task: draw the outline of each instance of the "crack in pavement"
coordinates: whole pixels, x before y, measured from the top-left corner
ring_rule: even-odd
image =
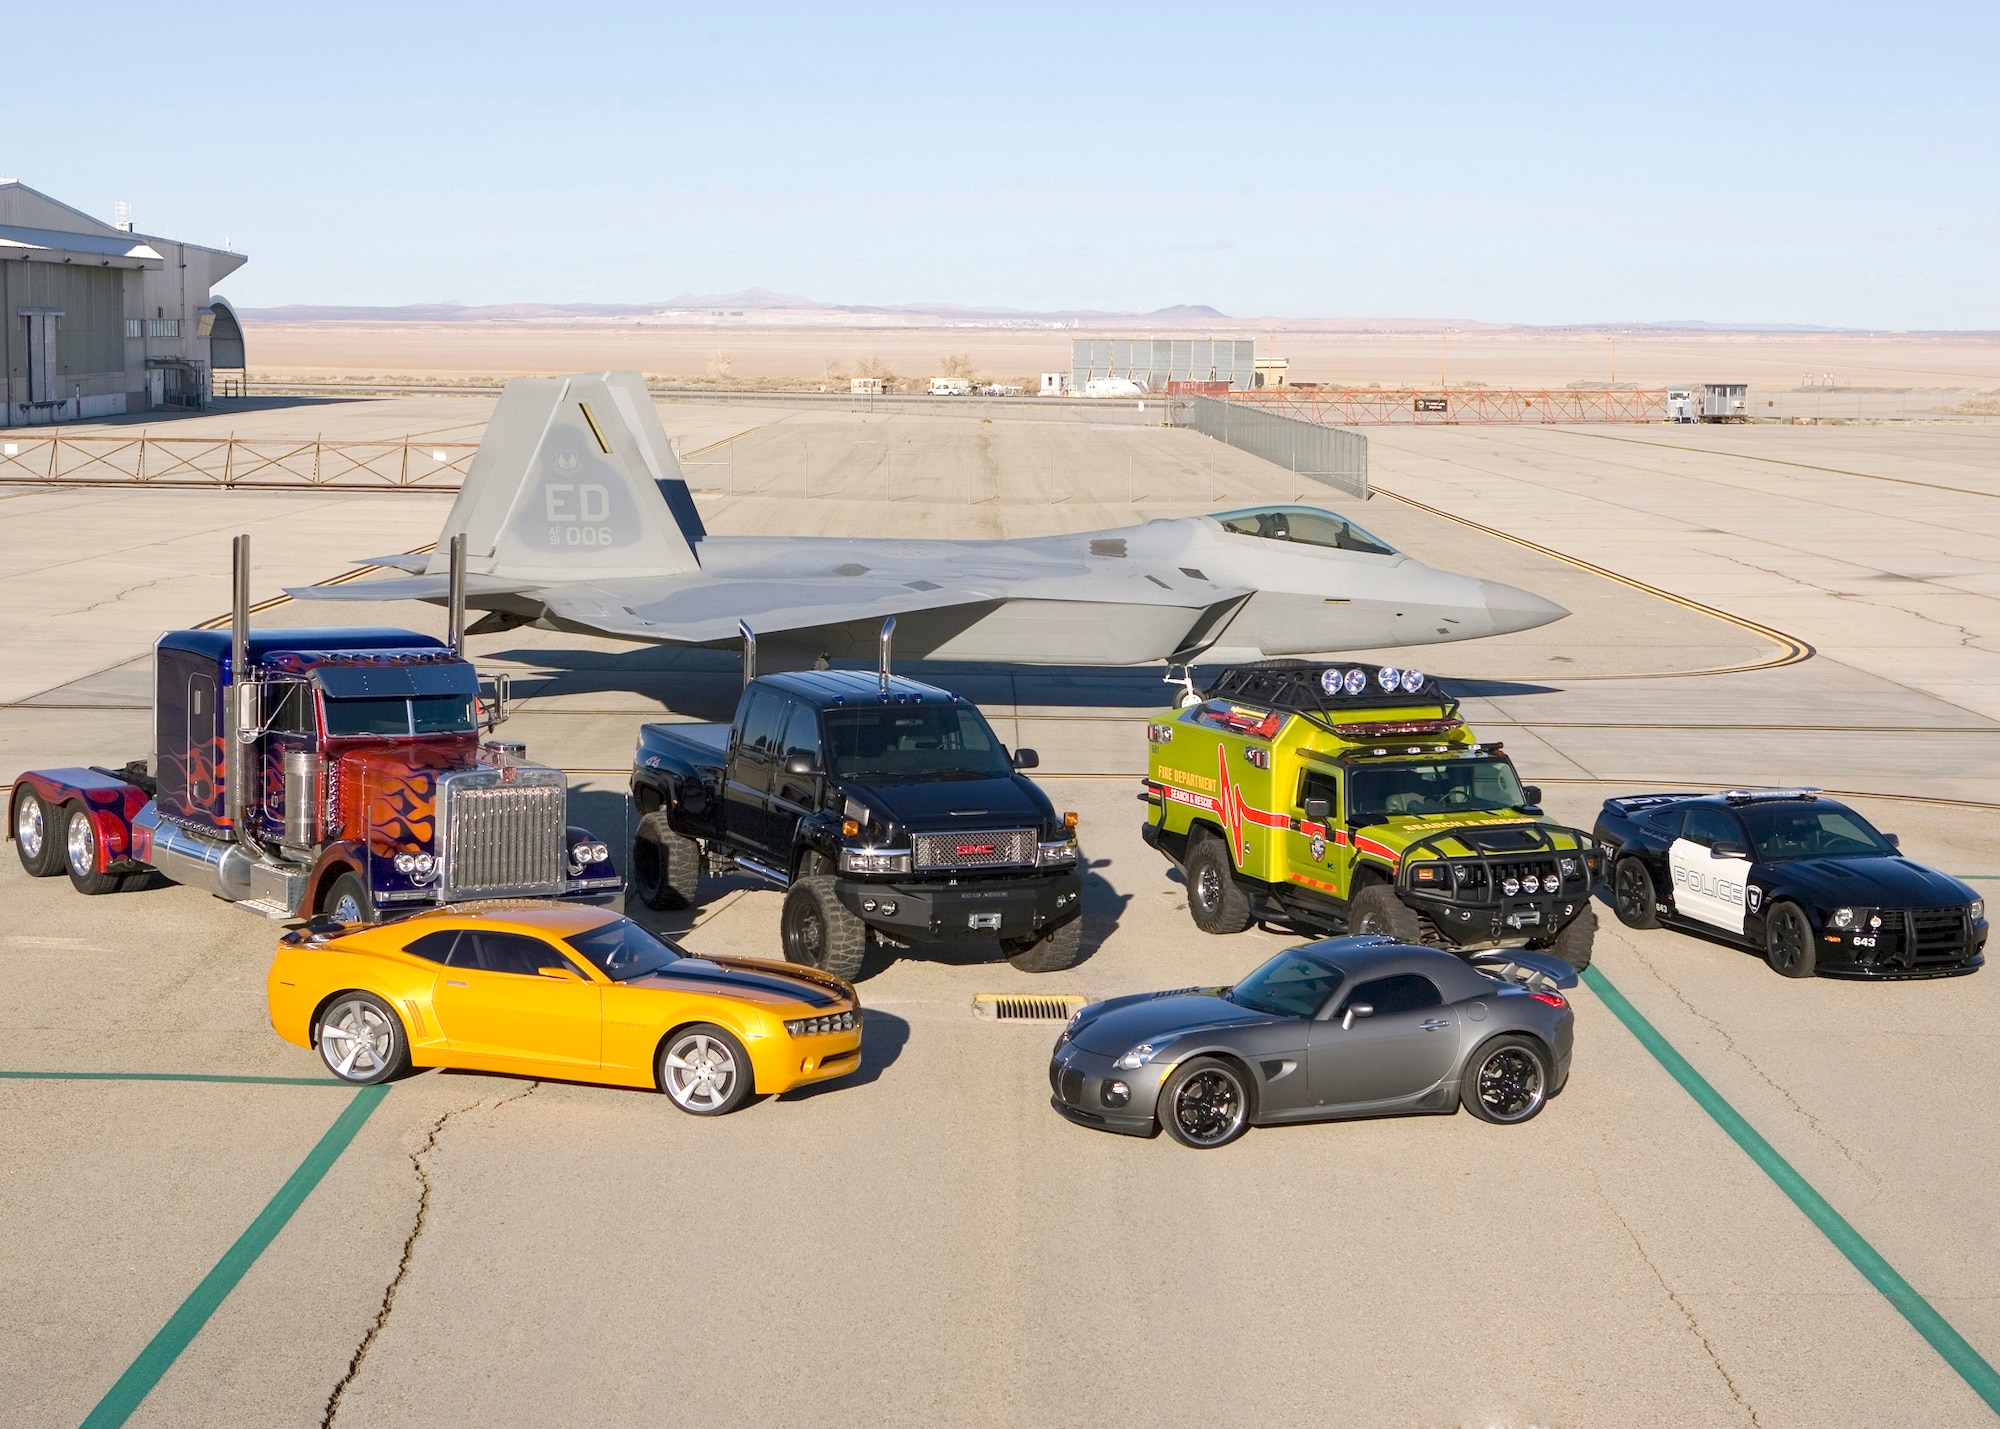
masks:
[[[1813,1132],[1831,1145],[1868,1180],[1874,1190],[1861,1204],[1871,1204],[1885,1189],[1881,1176],[1868,1166],[1837,1136],[1827,1129],[1821,1118],[1806,1109],[1790,1091],[1767,1073],[1716,1018],[1700,1010],[1645,954],[1632,939],[1626,938],[1624,942],[1638,962],[1675,997],[1689,1014],[1710,1028],[1721,1038],[1727,1051],[1737,1057],[1767,1084]]]
[[[1592,1170],[1593,1188],[1597,1196],[1631,1241],[1637,1254],[1683,1319],[1687,1329],[1700,1343],[1731,1396],[1746,1415],[1750,1424],[1761,1429],[1761,1421],[1755,1409],[1743,1395],[1721,1359],[1715,1345],[1701,1327],[1695,1314],[1672,1286],[1648,1253],[1641,1239],[1604,1190],[1597,1172]]]
[[[423,1159],[436,1149],[440,1134],[454,1118],[472,1111],[498,1108],[531,1095],[541,1083],[532,1080],[523,1091],[491,1102],[485,1098],[441,1113],[431,1125],[422,1146],[408,1156],[419,1183],[419,1196],[413,1226],[404,1243],[395,1273],[385,1288],[380,1307],[350,1359],[345,1372],[329,1393],[319,1429],[333,1429],[342,1401],[391,1314],[398,1291],[409,1274],[417,1242],[427,1227],[432,1187]]]

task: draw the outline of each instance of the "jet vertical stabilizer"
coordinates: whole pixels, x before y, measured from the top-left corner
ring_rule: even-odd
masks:
[[[425,574],[445,574],[450,538],[466,534],[468,572],[521,585],[586,582],[697,572],[700,564],[693,548],[701,533],[687,531],[668,502],[671,487],[686,491],[670,446],[637,374],[606,374],[549,379],[518,379],[507,383]]]

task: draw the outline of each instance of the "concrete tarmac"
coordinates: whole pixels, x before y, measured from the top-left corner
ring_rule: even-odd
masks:
[[[400,1082],[129,1419],[155,1425],[698,1423],[1085,1425],[1125,1419],[1435,1425],[1975,1425],[1992,1411],[1586,988],[1578,988],[1576,1068],[1569,1089],[1530,1125],[1495,1129],[1463,1115],[1260,1130],[1219,1154],[1089,1133],[1049,1110],[1045,1066],[1057,1026],[975,1018],[977,991],[1119,992],[1232,980],[1288,940],[1195,932],[1179,885],[1139,838],[1137,725],[1160,691],[1156,672],[941,670],[1044,756],[1052,798],[1083,816],[1087,960],[1068,973],[1033,979],[978,949],[871,969],[861,1073],[709,1123],[642,1092],[431,1071]],[[1430,561],[1542,590],[1577,613],[1544,631],[1408,656],[1456,679],[1476,727],[1502,738],[1559,816],[1587,826],[1602,796],[1656,786],[1807,782],[1845,789],[1918,860],[1999,885],[1991,555],[2000,431],[1911,429],[1449,429],[1371,434],[1376,501],[1309,493]],[[1988,1360],[2000,1359],[2000,1169],[1986,1101],[2000,1071],[2000,985],[1993,976],[1886,985],[1781,980],[1750,954],[1679,933],[1626,931],[1602,909],[1596,959],[1611,984]],[[353,1094],[317,1084],[0,1078],[0,1314],[20,1351],[0,1357],[0,1423],[78,1424],[291,1175]],[[435,538],[441,497],[78,491],[0,490],[0,521],[40,574],[9,571],[0,754],[10,767],[124,761],[148,745],[145,656],[157,631],[224,611],[227,533],[257,533],[257,598]],[[736,495],[696,470],[706,520],[719,530],[1027,534],[1301,495],[1300,479],[1186,432],[804,414],[737,435]],[[180,887],[91,900],[0,865],[1,1070],[321,1077],[318,1061],[269,1032],[262,988],[276,926]],[[625,824],[621,769],[640,719],[712,716],[734,690],[733,662],[517,630],[474,642],[481,664],[512,665],[529,695],[508,734],[574,771],[581,819]],[[715,881],[694,914],[648,919],[699,951],[774,954],[779,896],[743,881]],[[433,629],[428,607],[339,610]],[[258,618],[295,624],[323,618],[296,602]],[[893,483],[884,447],[907,440],[910,467]]]

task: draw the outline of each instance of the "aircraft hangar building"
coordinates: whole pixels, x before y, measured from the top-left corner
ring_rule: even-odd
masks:
[[[14,180],[0,180],[0,371],[5,374],[3,426],[53,423],[175,407],[200,408],[211,399],[214,370],[244,367],[242,328],[227,301],[211,294],[212,287],[247,261],[243,254],[136,232],[129,222],[105,223]]]
[[[1253,339],[1166,338],[1148,339],[1077,339],[1073,340],[1072,390],[1081,394],[1090,380],[1110,378],[1134,380],[1151,391],[1167,392],[1170,383],[1197,382],[1241,390],[1255,386]]]

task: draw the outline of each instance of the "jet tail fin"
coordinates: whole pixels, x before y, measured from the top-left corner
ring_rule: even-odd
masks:
[[[638,373],[605,373],[507,382],[429,563],[428,574],[446,573],[451,537],[465,534],[468,572],[531,585],[692,572],[700,568],[694,545],[705,535],[667,437]]]

